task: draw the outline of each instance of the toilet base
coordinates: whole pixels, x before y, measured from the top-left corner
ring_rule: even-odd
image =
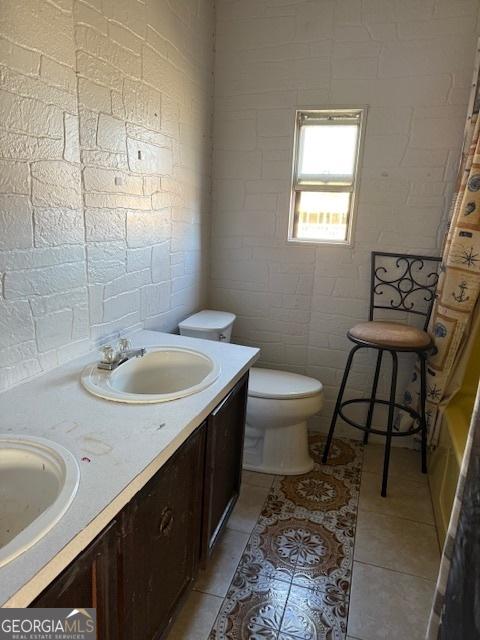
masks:
[[[262,430],[251,428],[247,422],[246,429],[243,468],[255,472],[278,475],[300,475],[310,472],[313,468],[314,462],[309,453],[307,423],[303,422],[292,425],[268,428],[263,431],[263,437],[258,437]]]

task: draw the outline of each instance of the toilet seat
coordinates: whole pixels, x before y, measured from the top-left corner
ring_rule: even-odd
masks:
[[[273,399],[296,399],[312,397],[322,392],[323,386],[320,381],[303,375],[282,371],[254,367],[250,371],[248,394],[250,397]]]

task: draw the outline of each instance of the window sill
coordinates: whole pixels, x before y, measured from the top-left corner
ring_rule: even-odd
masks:
[[[353,248],[353,241],[349,241],[317,240],[310,239],[306,240],[299,239],[293,238],[288,238],[285,243],[288,245],[298,245],[314,247],[325,247],[348,248]]]

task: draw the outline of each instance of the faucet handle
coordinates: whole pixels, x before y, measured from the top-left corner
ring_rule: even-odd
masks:
[[[129,339],[125,338],[121,338],[118,343],[118,348],[120,353],[124,353],[129,350],[131,349],[131,343]]]
[[[116,357],[116,353],[113,347],[109,345],[107,345],[103,347],[102,346],[101,351],[103,355],[102,362],[106,364],[113,364],[115,361]]]

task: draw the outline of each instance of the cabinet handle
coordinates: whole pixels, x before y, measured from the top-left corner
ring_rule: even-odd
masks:
[[[160,521],[159,530],[160,533],[165,536],[169,534],[172,528],[174,520],[173,511],[168,507],[163,510]]]

